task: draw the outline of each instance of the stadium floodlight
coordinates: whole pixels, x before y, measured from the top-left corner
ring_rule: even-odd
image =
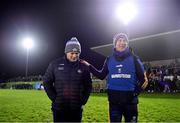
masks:
[[[136,7],[134,3],[131,2],[133,1],[127,1],[123,3],[119,6],[117,8],[115,12],[116,17],[122,21],[125,25],[129,25],[127,24],[136,16],[138,12]]]
[[[34,45],[33,40],[32,38],[27,37],[23,39],[23,45],[25,49],[26,47],[26,53],[27,51],[26,58],[26,65],[25,76],[27,79],[28,74],[28,70],[29,58],[29,51],[33,46]]]
[[[27,37],[27,39],[26,37],[23,41],[23,46],[27,49],[31,49],[33,46],[33,42],[32,38]]]

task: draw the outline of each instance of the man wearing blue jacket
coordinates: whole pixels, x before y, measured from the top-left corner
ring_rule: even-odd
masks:
[[[100,79],[104,79],[107,75],[107,87],[109,104],[110,120],[112,122],[121,122],[122,118],[123,115],[125,119],[125,122],[137,122],[138,116],[138,111],[137,107],[138,101],[138,95],[141,89],[144,89],[147,85],[148,81],[145,75],[145,71],[142,63],[138,57],[133,54],[130,50],[128,46],[129,41],[127,35],[123,33],[122,33],[115,35],[113,41],[114,49],[113,54],[106,59],[104,64],[102,70],[98,70],[93,66],[87,62],[85,61],[81,61],[90,67],[89,68],[91,73]]]
[[[82,110],[83,112],[82,106],[85,105],[90,95],[91,90],[92,86],[92,83],[89,71],[89,69],[87,66],[80,62],[79,56],[81,52],[81,47],[79,41],[74,37],[66,43],[65,50],[65,56],[61,58],[55,60],[50,63],[45,74],[43,78],[43,82],[45,90],[49,98],[52,102],[52,106],[53,118],[54,122],[81,122],[82,116]]]

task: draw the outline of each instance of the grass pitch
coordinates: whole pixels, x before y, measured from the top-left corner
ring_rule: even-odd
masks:
[[[51,103],[44,91],[30,90],[0,90],[0,122],[52,122],[52,114],[50,109],[51,105]],[[139,98],[139,118],[138,118],[140,122],[180,122],[180,94],[159,94],[155,93],[157,94],[141,94]],[[86,122],[107,122],[108,120],[108,106],[107,95],[105,94],[96,94],[92,93],[90,97],[88,103],[85,105],[83,115],[83,121]]]

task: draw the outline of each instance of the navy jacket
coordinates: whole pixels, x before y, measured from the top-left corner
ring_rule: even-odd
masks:
[[[57,106],[55,107],[61,109],[64,108],[78,108],[82,106],[83,105],[85,105],[89,97],[92,87],[92,83],[88,67],[80,62],[81,61],[74,62],[70,62],[64,57],[62,58],[60,58],[50,63],[45,74],[43,78],[43,82],[45,89],[46,92],[49,98],[52,100],[54,106],[55,105]]]

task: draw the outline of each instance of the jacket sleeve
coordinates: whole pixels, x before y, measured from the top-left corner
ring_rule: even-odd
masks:
[[[52,102],[54,101],[56,97],[56,93],[54,87],[54,78],[53,65],[54,64],[50,63],[46,71],[44,76],[43,77],[43,85],[46,92],[49,98]]]
[[[108,70],[108,66],[107,61],[108,63],[108,58],[106,58],[106,59],[103,66],[101,70],[98,70],[92,65],[89,66],[89,69],[92,74],[98,78],[102,80],[106,77],[109,72]]]
[[[136,62],[137,62],[136,67],[136,72],[138,80],[140,83],[141,85],[145,80],[144,72],[145,72],[143,64],[140,60],[139,57]]]
[[[135,61],[136,77],[137,75],[138,82],[136,87],[135,88],[135,93],[133,94],[137,95],[141,94],[139,93],[143,90],[142,87],[143,83],[144,85],[145,79],[145,73],[144,75],[145,72],[143,64],[139,58],[138,57]]]
[[[82,105],[85,105],[87,102],[91,92],[92,88],[92,82],[91,78],[90,73],[87,69],[83,74],[83,85],[82,100]]]

